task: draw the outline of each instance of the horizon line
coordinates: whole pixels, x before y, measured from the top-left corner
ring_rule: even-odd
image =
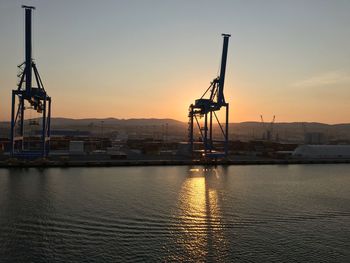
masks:
[[[60,116],[56,117],[50,117],[53,119],[61,119],[78,120],[76,121],[83,120],[93,119],[100,120],[112,119],[117,120],[168,120],[180,122],[186,124],[186,121],[182,121],[177,119],[171,118],[167,118],[145,117],[134,117],[128,118],[106,117],[87,117],[79,118],[67,117]],[[318,124],[335,125],[350,124],[350,122],[332,123],[316,121],[283,121],[277,122],[279,121],[273,123],[275,124],[298,123],[303,124],[301,123],[309,124],[313,123],[314,124]],[[259,120],[246,120],[248,121],[233,122],[229,122],[229,124],[253,123],[261,123],[261,121]],[[2,120],[4,121],[0,121],[0,123],[6,123],[11,121],[9,120]],[[40,117],[36,118],[29,118],[24,120],[39,119],[40,119]],[[266,121],[265,124],[267,124],[271,123],[270,121]]]

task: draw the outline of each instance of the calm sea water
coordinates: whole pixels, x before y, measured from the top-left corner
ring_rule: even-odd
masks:
[[[210,167],[136,167],[114,168],[28,169],[0,169],[0,262],[156,262],[173,261],[204,262],[350,262],[350,165],[295,165],[291,166],[248,166]]]

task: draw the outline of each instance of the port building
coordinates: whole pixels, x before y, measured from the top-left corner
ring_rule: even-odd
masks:
[[[296,148],[293,153],[293,156],[297,157],[308,158],[328,159],[339,158],[350,158],[350,145],[301,145]]]

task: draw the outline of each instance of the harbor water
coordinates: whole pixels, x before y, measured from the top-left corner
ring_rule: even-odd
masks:
[[[317,165],[220,166],[216,167],[188,166],[128,167],[93,168],[0,169],[0,262],[212,262],[350,262],[350,164],[327,165]]]

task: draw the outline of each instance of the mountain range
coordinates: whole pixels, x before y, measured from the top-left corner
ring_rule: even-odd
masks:
[[[188,123],[172,119],[140,118],[136,119],[96,118],[77,119],[65,118],[52,118],[51,123],[53,130],[64,130],[62,129],[72,130],[89,131],[93,133],[100,133],[102,129],[104,133],[113,132],[122,130],[136,134],[141,132],[150,133],[167,133],[169,136],[174,135],[186,139]],[[313,122],[286,122],[274,123],[272,127],[270,123],[252,122],[243,122],[239,123],[230,123],[230,138],[240,140],[262,139],[267,129],[273,130],[273,138],[278,137],[279,140],[294,141],[303,140],[305,134],[318,132],[323,134],[329,140],[350,140],[350,123],[336,124],[329,124]],[[4,135],[9,132],[9,122],[0,122],[0,127],[1,137],[8,137]]]

